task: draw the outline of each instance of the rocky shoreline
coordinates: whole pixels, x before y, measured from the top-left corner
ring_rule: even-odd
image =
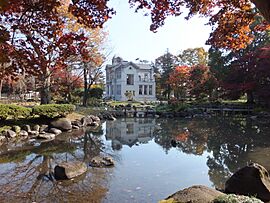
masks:
[[[9,126],[9,129],[3,130],[0,134],[0,144],[1,144],[18,139],[18,138],[24,140],[29,138],[32,139],[40,139],[51,140],[55,138],[55,137],[63,132],[70,132],[73,130],[77,130],[82,128],[91,126],[96,127],[100,125],[102,120],[117,120],[111,113],[105,113],[98,116],[90,115],[74,120],[70,120],[66,118],[61,118],[53,119],[43,124],[38,124],[28,125],[28,124],[20,126],[18,125]]]
[[[236,172],[227,180],[225,184],[225,188],[222,192],[215,189],[200,185],[196,185],[179,191],[169,196],[165,199],[160,201],[159,203],[261,203],[270,201],[270,180],[268,171],[262,166],[256,163],[252,163],[240,169]]]

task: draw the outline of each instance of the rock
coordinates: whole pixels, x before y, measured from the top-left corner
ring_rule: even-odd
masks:
[[[72,129],[80,129],[80,127],[76,125],[72,125]]]
[[[36,124],[36,125],[33,126],[32,130],[35,131],[39,132],[40,130],[40,126]]]
[[[113,121],[117,119],[111,114],[107,112],[106,112],[104,113],[103,113],[102,117],[104,118],[102,119],[108,120],[112,120]]]
[[[107,157],[97,156],[93,158],[92,158],[90,162],[90,165],[93,167],[107,167],[114,166],[114,161],[111,157]]]
[[[54,134],[57,135],[61,134],[62,132],[62,131],[56,128],[51,128],[50,127],[49,132]]]
[[[52,133],[46,133],[42,134],[39,134],[38,137],[40,139],[45,139],[50,140],[55,139],[55,137],[56,135]]]
[[[92,124],[93,120],[88,116],[84,117],[81,119],[81,121],[82,125],[85,126],[90,126]]]
[[[93,121],[99,123],[100,123],[100,118],[97,116],[91,115],[89,116],[92,120]]]
[[[270,199],[270,183],[269,174],[266,169],[262,166],[256,163],[252,163],[242,168],[236,172],[226,181],[225,186],[225,193],[233,193],[243,195],[254,196],[264,201],[269,201]]]
[[[72,129],[71,121],[66,118],[59,118],[59,119],[52,121],[51,124],[52,127],[55,128],[59,129],[63,131],[67,131]]]
[[[39,131],[40,133],[46,131],[48,131],[49,127],[48,129],[48,125],[41,125]]]
[[[29,133],[31,130],[31,129],[30,125],[24,125],[23,127],[22,125],[22,130],[24,130]]]
[[[224,193],[217,191],[217,190],[200,185],[196,185],[177,192],[171,195],[164,200],[160,201],[160,203],[170,203],[168,202],[174,203],[178,202],[185,203],[212,203],[213,200],[218,197],[224,195]]]
[[[0,142],[2,142],[6,141],[6,137],[5,136],[0,134]]]
[[[95,121],[93,122],[92,122],[90,126],[99,126],[99,123]]]
[[[11,130],[7,130],[6,133],[6,137],[9,138],[13,138],[17,136],[16,132],[15,132]]]
[[[24,130],[21,130],[19,134],[19,135],[23,137],[27,137],[28,136],[28,132]]]
[[[19,134],[20,130],[21,132],[21,127],[16,125],[12,127],[12,130],[17,134]]]
[[[72,126],[76,126],[80,128],[83,127],[83,126],[80,120],[76,120],[71,122],[72,124]]]
[[[213,203],[233,203],[231,202],[240,203],[263,203],[262,201],[254,197],[242,196],[244,195],[227,194],[229,195],[224,195],[220,196],[213,200]]]
[[[39,132],[37,131],[29,131],[28,134],[32,137],[37,137],[39,134]]]
[[[54,175],[57,180],[70,179],[71,179],[75,177],[79,176],[83,174],[87,171],[87,165],[83,162],[76,161],[72,162],[65,162],[60,164],[56,166],[55,165],[54,171]]]

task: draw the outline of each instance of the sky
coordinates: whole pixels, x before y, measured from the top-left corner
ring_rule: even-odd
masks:
[[[206,49],[210,48],[204,44],[208,38],[212,27],[204,25],[207,23],[207,19],[203,18],[195,17],[188,21],[184,19],[185,14],[178,17],[170,17],[165,21],[165,25],[159,28],[156,33],[151,32],[149,29],[151,22],[150,16],[143,16],[143,12],[135,13],[134,10],[129,8],[128,0],[113,0],[109,5],[115,9],[117,13],[105,24],[105,28],[109,31],[108,47],[111,59],[114,55],[122,57],[124,60],[133,61],[138,58],[142,60],[154,61],[158,57],[164,54],[168,50],[173,54],[178,54],[180,51],[188,48],[203,47]]]

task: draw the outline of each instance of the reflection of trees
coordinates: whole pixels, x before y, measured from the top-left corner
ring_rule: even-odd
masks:
[[[107,174],[111,169],[99,169],[89,168],[86,174],[73,180],[61,181],[56,181],[53,177],[53,169],[56,164],[65,161],[78,160],[88,162],[90,158],[97,155],[101,152],[105,150],[101,137],[103,133],[102,128],[95,129],[95,132],[87,131],[80,136],[78,134],[74,136],[70,135],[60,136],[59,139],[48,142],[43,142],[39,145],[33,145],[25,143],[24,145],[17,148],[16,147],[0,155],[0,189],[0,200],[6,202],[64,202],[85,202],[86,200],[89,202],[101,202],[105,196],[107,191],[106,187],[107,181]]]
[[[267,134],[267,127],[257,123],[249,119],[239,118],[235,117],[233,118],[223,117],[225,118],[201,119],[195,119],[188,121],[164,120],[159,120],[160,128],[155,134],[155,142],[162,146],[166,152],[172,147],[170,143],[172,138],[177,140],[177,149],[189,154],[200,155],[206,151],[212,154],[208,159],[207,164],[209,168],[209,173],[210,179],[216,187],[222,188],[222,187],[229,175],[245,165],[250,161],[248,155],[255,147],[266,147],[270,142],[270,138]],[[182,135],[184,126],[188,128],[189,133],[184,140]],[[176,139],[180,137],[182,139]]]
[[[183,127],[185,127],[185,123],[182,123],[176,120],[174,120],[158,119],[156,123],[158,127],[155,131],[154,134],[154,141],[162,147],[166,153],[169,151],[172,146],[171,145],[171,141],[173,137],[177,135],[180,131],[183,131]]]

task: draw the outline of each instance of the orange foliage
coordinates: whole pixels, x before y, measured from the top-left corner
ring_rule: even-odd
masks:
[[[189,79],[190,73],[190,67],[186,66],[177,66],[172,72],[169,76],[169,81],[168,79],[167,83],[170,84],[173,89],[175,89],[186,86]]]
[[[268,29],[270,20],[270,0],[184,0],[129,0],[130,5],[136,8],[136,11],[144,9],[147,14],[151,15],[152,23],[150,27],[151,31],[155,31],[165,23],[165,19],[169,16],[177,16],[182,14],[184,8],[188,8],[189,12],[185,19],[188,19],[197,14],[211,18],[208,23],[214,28],[207,43],[221,48],[232,49],[238,49],[243,48],[254,38],[250,33],[249,27],[258,13],[254,11],[252,2],[257,7],[268,23],[262,22],[262,26],[258,26],[259,29]],[[91,28],[102,27],[105,22],[112,17],[115,13],[113,9],[108,7],[108,0],[39,0],[35,1],[15,0],[9,0],[7,1],[0,1],[0,15],[7,17],[11,14],[15,13],[21,15],[25,15],[29,11],[37,12],[42,11],[38,14],[41,20],[53,19],[51,13],[55,13],[61,4],[66,8],[63,10],[69,17],[73,16],[76,22]]]

